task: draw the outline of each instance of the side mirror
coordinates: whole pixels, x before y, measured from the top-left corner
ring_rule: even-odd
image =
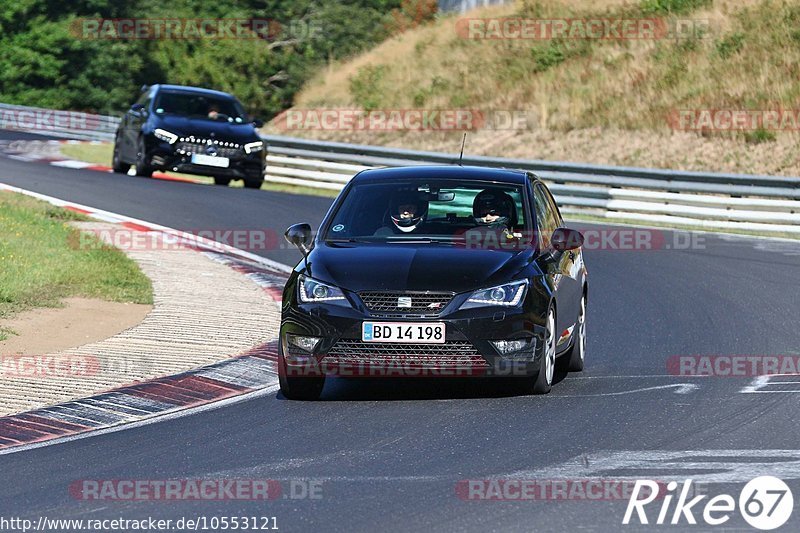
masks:
[[[310,245],[312,241],[312,234],[311,226],[306,223],[301,223],[290,226],[285,233],[285,239],[299,249],[304,256],[306,256],[310,250]]]
[[[584,236],[578,231],[567,228],[557,228],[554,232],[551,238],[551,246],[558,251],[563,251],[576,249],[582,246],[584,242]]]
[[[264,126],[264,121],[260,119],[256,118],[255,117],[252,121],[252,125],[253,124],[255,128],[260,128]]]

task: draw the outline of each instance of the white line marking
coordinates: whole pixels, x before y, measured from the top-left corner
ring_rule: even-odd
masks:
[[[647,387],[625,391],[611,392],[606,393],[586,394],[564,395],[557,394],[556,397],[560,398],[567,397],[594,397],[615,396],[624,395],[655,390],[659,390],[675,388],[674,394],[687,394],[700,388],[698,385],[686,383],[681,383],[679,384],[675,384]]]

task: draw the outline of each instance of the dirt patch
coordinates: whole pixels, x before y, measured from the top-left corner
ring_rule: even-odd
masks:
[[[60,351],[109,338],[127,329],[139,324],[152,309],[151,305],[112,302],[95,299],[74,297],[63,300],[64,308],[39,308],[21,313],[12,318],[0,322],[0,327],[9,329],[16,333],[0,343],[0,355],[25,354],[43,354]]]

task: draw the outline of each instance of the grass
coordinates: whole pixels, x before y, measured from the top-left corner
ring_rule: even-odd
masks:
[[[42,307],[58,307],[62,298],[74,296],[97,298],[110,301],[152,304],[152,287],[149,279],[141,272],[136,264],[121,251],[98,243],[79,249],[73,244],[79,241],[78,230],[68,225],[69,221],[87,220],[84,216],[23,195],[0,191],[0,265],[0,320],[10,317],[22,311]],[[0,327],[0,340],[5,339],[11,332]],[[88,236],[90,245],[94,237]]]
[[[457,23],[461,16],[441,16],[435,23],[410,30],[351,60],[331,65],[303,88],[294,105],[300,108],[362,107],[367,109],[452,108],[528,110],[538,115],[534,123],[556,131],[609,126],[626,129],[669,130],[666,114],[675,109],[793,109],[800,94],[797,78],[800,73],[800,5],[786,0],[647,0],[637,2],[599,2],[595,0],[532,0],[468,13],[471,18],[516,17],[547,19],[664,18],[668,27],[678,19],[697,22],[692,31],[684,30],[681,38],[618,40],[537,40],[517,39],[471,40],[459,35]],[[729,134],[744,141],[738,133]]]
[[[113,147],[110,143],[95,144],[89,143],[62,144],[61,153],[66,157],[95,164],[110,165]],[[286,184],[265,182],[260,189],[270,191],[302,195],[318,196],[334,198],[338,195],[338,191],[328,190],[302,186],[297,186]],[[213,184],[213,179],[208,177],[169,172],[169,175],[197,180],[205,184]],[[238,180],[231,182],[230,187],[243,187],[242,182]]]

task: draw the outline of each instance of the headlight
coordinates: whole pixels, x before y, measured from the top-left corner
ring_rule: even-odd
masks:
[[[300,301],[304,303],[317,302],[345,301],[344,295],[340,289],[335,287],[301,275],[299,285],[299,293]]]
[[[248,154],[261,151],[263,148],[263,141],[258,141],[245,144],[244,147],[245,152]]]
[[[178,136],[166,130],[158,128],[154,130],[155,137],[170,144],[174,144],[177,140]]]
[[[460,309],[466,309],[487,306],[501,306],[510,307],[519,305],[523,300],[528,284],[528,280],[522,280],[483,289],[473,292],[465,302],[461,305]]]

